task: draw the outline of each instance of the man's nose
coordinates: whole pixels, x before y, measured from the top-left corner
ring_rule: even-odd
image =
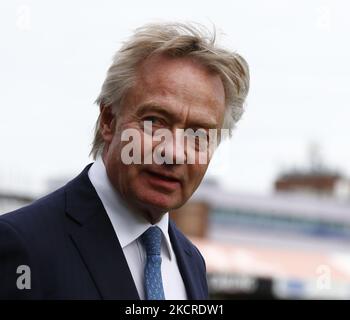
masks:
[[[169,139],[165,140],[162,144],[163,148],[159,148],[159,145],[158,145],[156,154],[153,156],[157,157],[157,162],[159,162],[159,158],[161,158],[165,160],[165,164],[182,164],[186,163],[186,151],[184,148],[183,134],[182,136],[180,131],[179,133],[175,133],[171,135],[171,139]]]
[[[187,159],[186,155],[186,151],[184,147],[184,141],[183,136],[180,131],[180,133],[174,135],[175,137],[173,140],[173,162],[176,164],[182,164],[186,163],[186,159]]]

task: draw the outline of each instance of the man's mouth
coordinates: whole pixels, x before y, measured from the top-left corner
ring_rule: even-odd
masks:
[[[180,186],[181,182],[181,180],[173,175],[160,173],[158,172],[148,170],[144,172],[146,172],[148,179],[149,182],[152,186],[172,191]]]

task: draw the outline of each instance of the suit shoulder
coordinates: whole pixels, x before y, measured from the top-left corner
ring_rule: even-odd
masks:
[[[55,218],[64,211],[65,203],[64,187],[59,189],[35,201],[28,205],[8,213],[4,214],[0,216],[0,222],[4,222],[8,225],[20,232],[21,231],[27,231],[32,229],[37,225],[44,227],[42,230],[46,228],[44,226],[50,224],[50,221],[54,222]]]

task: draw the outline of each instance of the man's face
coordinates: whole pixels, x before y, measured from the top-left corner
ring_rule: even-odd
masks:
[[[221,128],[225,109],[225,96],[223,84],[219,76],[210,72],[204,67],[188,58],[173,58],[157,55],[146,60],[139,66],[136,84],[129,92],[116,118],[110,113],[110,108],[103,108],[101,116],[101,131],[106,145],[103,156],[109,178],[115,189],[117,189],[125,201],[132,207],[140,211],[150,222],[156,222],[162,214],[174,208],[178,208],[186,202],[199,185],[207,169],[209,163],[199,164],[197,159],[195,164],[187,164],[186,159],[188,152],[185,144],[182,150],[176,147],[176,140],[175,133],[176,129],[200,128],[205,130]],[[121,141],[121,133],[127,129],[135,129],[140,133],[142,152],[146,152],[146,145],[150,140],[143,138],[151,133],[144,131],[144,121],[151,121],[153,130],[162,129],[169,129],[173,134],[173,150],[174,164],[124,164],[121,155],[123,147],[130,142]],[[154,151],[159,142],[151,142],[149,150]],[[185,160],[183,164],[176,164],[176,158]],[[193,152],[200,153],[197,149]]]

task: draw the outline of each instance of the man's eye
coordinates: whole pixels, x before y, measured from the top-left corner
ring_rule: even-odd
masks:
[[[193,137],[195,138],[196,142],[200,142],[200,141],[204,142],[208,142],[208,135],[207,131],[200,129],[199,129],[194,132]]]
[[[162,123],[161,119],[155,116],[148,116],[144,118],[143,118],[142,122],[144,122],[140,125],[142,125],[145,132],[145,133],[149,134],[153,134],[155,130],[156,130],[161,127],[163,123]]]
[[[149,117],[145,117],[144,120],[145,121],[151,121],[153,123],[157,123],[159,122],[159,118],[158,118],[155,116],[147,116]]]

